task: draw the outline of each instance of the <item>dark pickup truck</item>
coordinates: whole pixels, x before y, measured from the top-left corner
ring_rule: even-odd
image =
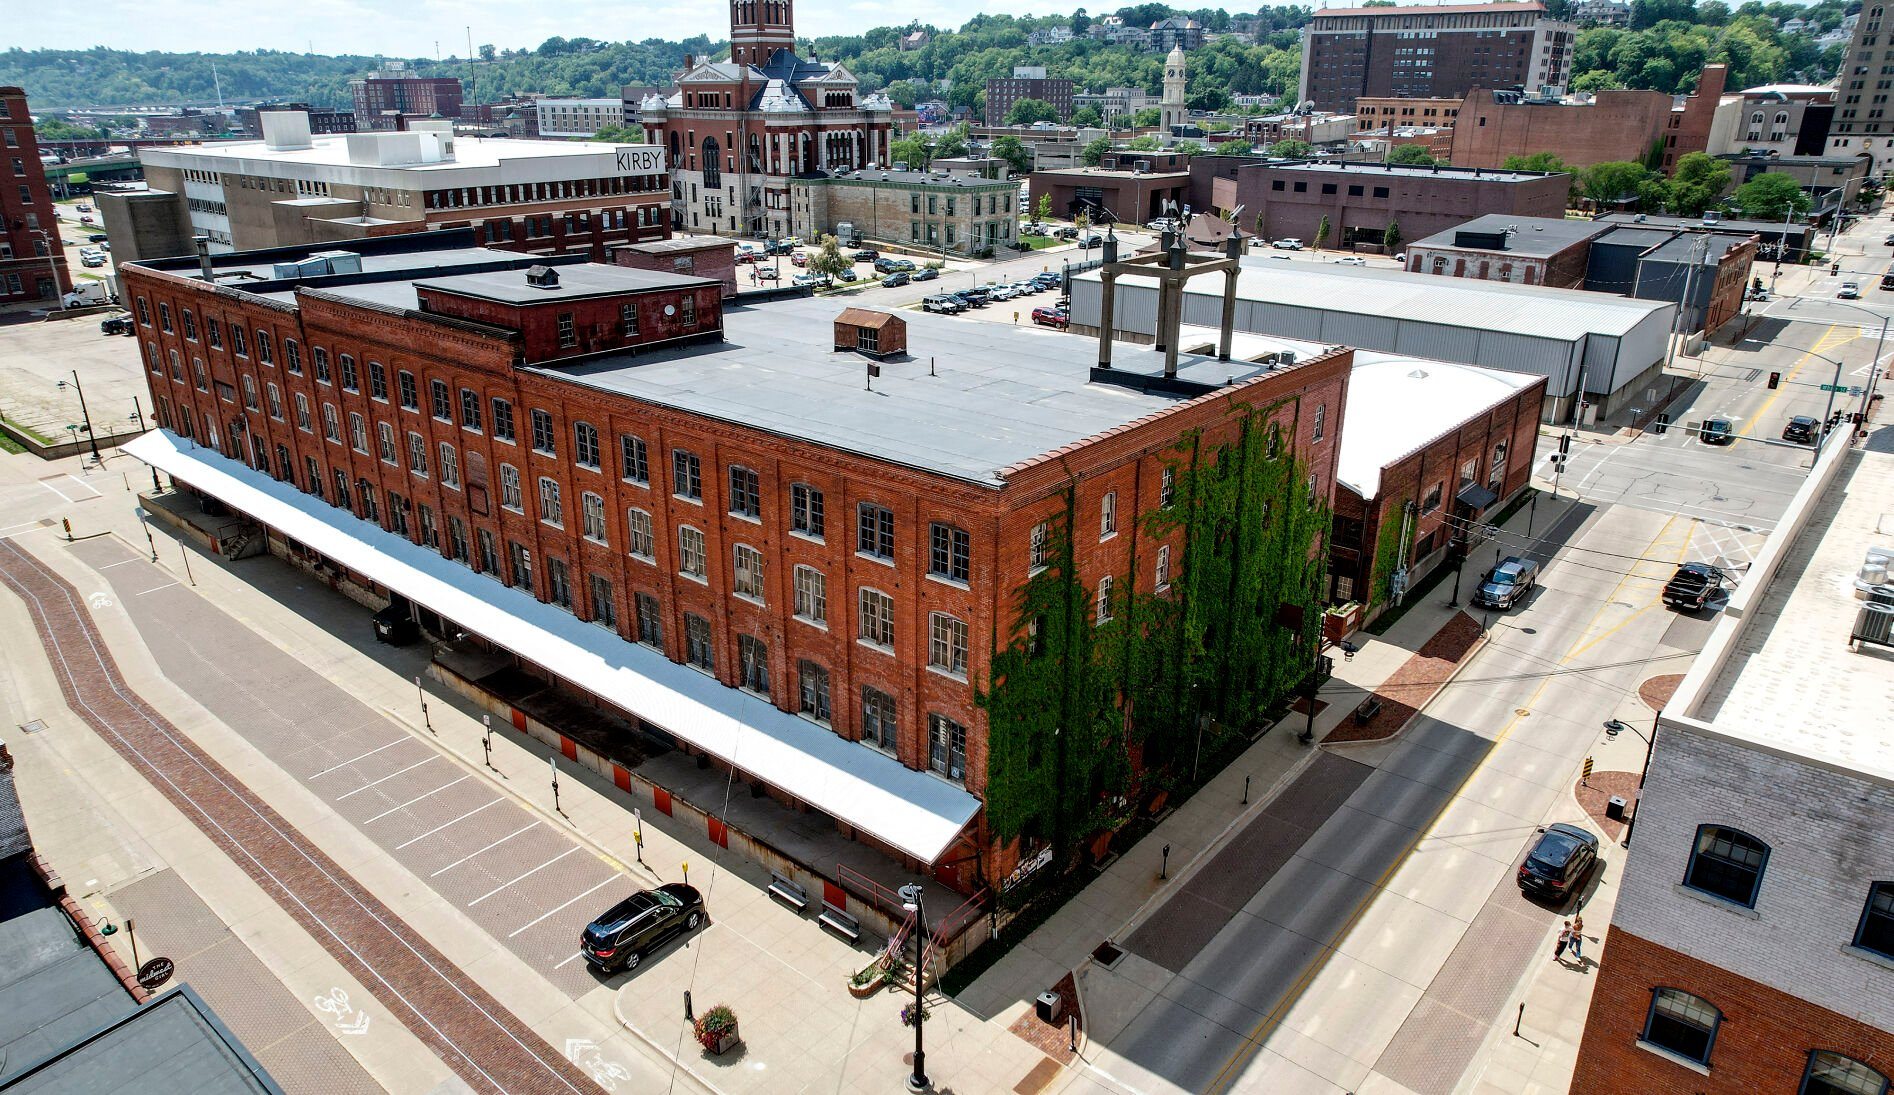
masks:
[[[1686,563],[1679,567],[1663,590],[1662,599],[1667,606],[1691,612],[1701,611],[1722,586],[1723,574],[1716,567],[1702,563]]]

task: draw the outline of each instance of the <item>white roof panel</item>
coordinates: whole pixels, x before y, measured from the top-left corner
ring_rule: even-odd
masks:
[[[1541,380],[1537,375],[1498,371],[1468,365],[1357,350],[1349,381],[1336,474],[1337,481],[1367,500],[1377,497],[1382,469]]]

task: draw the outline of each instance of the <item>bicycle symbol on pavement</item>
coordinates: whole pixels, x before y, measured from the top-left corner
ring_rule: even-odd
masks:
[[[348,995],[341,987],[335,987],[327,994],[314,997],[313,1004],[317,1010],[334,1017],[333,1025],[341,1034],[359,1035],[365,1033],[370,1023],[370,1015],[365,1011],[354,1009],[350,1004]]]
[[[568,1059],[587,1071],[595,1083],[609,1092],[617,1091],[618,1082],[633,1079],[630,1070],[623,1065],[601,1055],[598,1044],[588,1039],[567,1039],[565,1048]]]

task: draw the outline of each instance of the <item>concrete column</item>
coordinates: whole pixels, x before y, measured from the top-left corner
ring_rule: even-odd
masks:
[[[1170,312],[1172,301],[1170,279],[1159,274],[1157,286],[1158,295],[1153,345],[1153,349],[1159,352],[1165,352],[1171,329]]]
[[[1220,336],[1218,357],[1219,361],[1227,362],[1231,357],[1238,273],[1234,270],[1227,270],[1225,274],[1224,291],[1220,324]]]
[[[1101,308],[1099,328],[1098,368],[1103,369],[1111,369],[1111,347],[1113,330],[1115,295],[1115,273],[1107,269],[1101,272]]]

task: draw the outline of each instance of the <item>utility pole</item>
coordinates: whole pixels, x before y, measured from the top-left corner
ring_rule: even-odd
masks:
[[[79,382],[76,369],[71,372],[73,386],[78,395],[80,403],[91,452],[95,462],[102,465],[103,461],[100,452],[94,429],[90,420],[82,387]],[[63,380],[58,382],[58,386],[63,389],[67,383]]]

